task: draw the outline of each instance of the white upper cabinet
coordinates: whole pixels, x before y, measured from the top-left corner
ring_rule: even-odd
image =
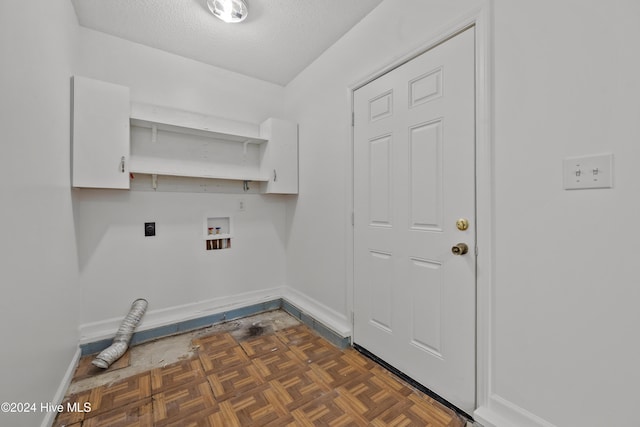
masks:
[[[73,187],[129,188],[130,174],[143,174],[156,176],[171,176],[260,182],[264,193],[298,194],[298,137],[296,124],[280,119],[270,118],[260,125],[164,107],[130,102],[128,88],[76,76],[73,80]]]
[[[130,88],[74,75],[72,82],[73,93],[72,100],[72,187],[129,189],[129,126],[130,104],[129,89]]]
[[[260,135],[270,142],[262,146],[262,164],[261,162],[262,175],[268,178],[265,193],[294,194],[298,194],[298,128],[296,124],[282,119],[270,118],[261,124],[260,129]]]

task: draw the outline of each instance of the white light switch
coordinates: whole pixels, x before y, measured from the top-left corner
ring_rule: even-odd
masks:
[[[603,154],[599,155],[570,158],[563,159],[563,174],[564,190],[578,189],[613,188],[613,154]]]

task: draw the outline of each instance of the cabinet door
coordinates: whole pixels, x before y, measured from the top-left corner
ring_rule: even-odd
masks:
[[[261,137],[269,141],[264,145],[261,170],[263,175],[269,178],[266,188],[265,193],[293,194],[298,194],[298,131],[297,124],[284,120],[274,118],[270,118],[261,124],[260,131]]]
[[[74,75],[72,80],[73,94],[72,99],[73,119],[72,126],[72,187],[129,189],[129,156],[130,134],[129,119],[130,111],[129,88]]]

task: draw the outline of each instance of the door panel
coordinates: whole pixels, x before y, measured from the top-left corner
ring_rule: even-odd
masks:
[[[393,259],[392,254],[374,251],[370,251],[370,266],[372,274],[372,279],[370,287],[371,309],[369,317],[371,324],[385,332],[392,333],[392,322],[393,280],[392,276],[393,268]]]
[[[363,347],[467,412],[473,412],[475,401],[475,135],[474,31],[472,27],[354,92],[354,342]],[[450,248],[457,243],[466,243],[470,249],[467,254],[455,256]],[[466,218],[471,225],[466,231],[457,230],[455,223],[458,218]]]
[[[441,309],[443,280],[441,263],[434,261],[412,258],[410,264],[409,281],[410,290],[413,297],[411,302],[410,337],[411,344],[420,350],[430,353],[437,357],[442,357],[442,317]]]
[[[420,125],[410,129],[409,151],[410,167],[409,185],[411,190],[409,202],[411,229],[417,230],[442,231],[442,141],[442,120],[436,121]]]
[[[370,145],[369,150],[370,155],[369,170],[370,189],[369,194],[370,224],[373,226],[391,226],[392,199],[391,195],[392,183],[391,152],[391,135],[384,135],[369,142]]]

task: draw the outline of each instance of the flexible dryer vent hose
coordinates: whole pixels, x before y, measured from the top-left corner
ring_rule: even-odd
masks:
[[[105,369],[122,356],[128,349],[134,330],[145,313],[148,303],[145,299],[137,299],[133,302],[129,312],[122,322],[114,338],[111,346],[101,352],[92,362],[94,366]]]

